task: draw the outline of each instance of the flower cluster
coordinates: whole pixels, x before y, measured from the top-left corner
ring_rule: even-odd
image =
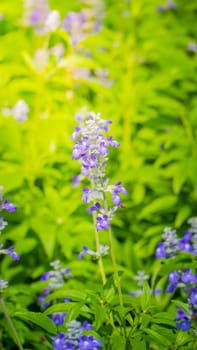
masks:
[[[48,16],[50,11],[48,0],[25,0],[24,3],[24,16],[23,21],[24,25],[30,26],[33,27],[34,31],[39,34],[42,34],[46,32],[46,30],[44,24],[47,19]]]
[[[93,336],[92,335],[88,336],[89,335],[84,334],[84,331],[89,331],[93,329],[93,326],[86,321],[82,323],[75,320],[72,321],[67,323],[67,333],[60,332],[54,340],[52,345],[54,350],[98,350],[102,348],[102,343]]]
[[[196,256],[197,256],[197,218],[192,218],[188,221],[191,225],[191,227],[187,230],[185,232],[183,236],[184,237],[178,238],[176,231],[170,228],[165,228],[162,237],[164,241],[158,243],[158,245],[156,249],[156,258],[170,258],[175,257],[178,253],[182,251],[185,252],[189,252]]]
[[[43,274],[40,279],[42,281],[47,281],[49,285],[45,288],[44,288],[42,293],[39,297],[37,302],[42,303],[42,307],[45,308],[49,306],[50,305],[50,301],[45,301],[46,297],[50,294],[50,292],[60,288],[64,285],[65,280],[72,277],[70,273],[70,269],[68,268],[62,268],[61,264],[59,260],[50,263],[53,269]],[[66,313],[60,313],[55,313],[51,315],[49,315],[50,319],[58,326],[64,323],[66,315]],[[65,302],[69,302],[70,300],[66,298],[62,300]]]
[[[80,41],[85,38],[85,29],[87,22],[84,12],[80,11],[82,12],[69,12],[65,18],[63,22],[63,29],[69,33],[71,38],[72,44],[75,45]]]
[[[197,316],[197,273],[194,273],[191,268],[187,268],[183,269],[175,270],[169,273],[168,278],[169,283],[166,292],[170,293],[174,292],[177,288],[181,288],[182,291],[187,295],[187,299],[189,308],[187,312],[183,310],[177,305],[178,313],[175,318],[176,324],[177,329],[180,329],[184,331],[188,331],[190,329],[192,320]],[[156,250],[156,257],[169,259],[170,258],[174,258],[182,252],[188,252],[197,257],[197,217],[188,219],[188,223],[192,226],[187,230],[185,232],[182,238],[178,238],[176,231],[169,228],[165,229],[163,237],[164,242],[159,242],[158,246]]]
[[[10,213],[14,212],[16,210],[16,206],[12,203],[10,203],[10,201],[7,197],[4,201],[3,198],[2,192],[3,190],[3,186],[0,186],[0,212],[2,212],[4,210]],[[14,246],[10,246],[9,248],[3,249],[3,245],[4,244],[0,243],[0,254],[10,255],[9,256],[15,261],[20,259],[19,255],[14,251]],[[8,223],[8,222],[4,220],[3,216],[0,216],[0,234],[1,236],[2,231],[6,226]],[[3,279],[0,279],[0,292],[7,288],[8,284],[8,281]]]
[[[91,188],[83,188],[83,192],[82,199],[84,203],[91,203],[91,206],[87,210],[89,214],[96,212],[96,227],[98,232],[110,228],[110,221],[118,208],[122,206],[120,194],[127,194],[126,189],[122,185],[121,180],[114,185],[109,185],[109,181],[106,177],[106,163],[108,159],[109,147],[118,147],[119,143],[112,138],[112,136],[107,137],[106,134],[109,129],[109,125],[113,122],[110,120],[103,120],[100,115],[93,112],[88,113],[85,109],[80,115],[77,114],[76,118],[79,123],[72,135],[72,140],[76,142],[73,148],[72,155],[72,159],[81,161],[81,174],[74,178],[74,185],[78,184],[83,178],[87,177],[91,184]],[[111,193],[111,200],[113,204],[113,207],[109,209],[106,208],[106,197],[107,193]]]
[[[169,10],[177,10],[179,6],[178,5],[178,4],[170,0],[167,0],[165,5],[161,5],[157,7],[157,11],[159,12],[163,12]]]
[[[138,271],[136,275],[133,276],[133,279],[137,281],[137,285],[139,288],[138,290],[131,292],[127,293],[131,296],[137,296],[135,297],[142,295],[143,291],[144,282],[150,278],[150,276],[145,274],[145,272],[143,271]],[[161,293],[161,290],[150,290],[150,293],[156,295]]]
[[[3,188],[4,187],[0,186],[0,212],[4,210],[5,210],[10,213],[14,212],[16,210],[16,206],[12,203],[10,203],[10,201],[7,197],[4,201],[2,193]],[[10,246],[9,248],[3,249],[3,245],[4,244],[0,243],[0,254],[4,254],[8,255],[14,260],[19,260],[20,258],[18,254],[14,251],[14,246]],[[8,223],[4,220],[3,216],[0,216],[0,235],[2,231],[5,228]]]

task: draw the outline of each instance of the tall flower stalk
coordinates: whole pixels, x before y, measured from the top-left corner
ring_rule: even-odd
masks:
[[[114,216],[117,209],[122,206],[120,194],[127,194],[126,189],[122,185],[121,180],[114,185],[110,185],[106,173],[106,164],[108,159],[109,147],[118,147],[119,143],[112,138],[112,136],[107,136],[109,125],[113,122],[110,120],[105,120],[100,117],[100,114],[96,114],[92,112],[83,111],[81,114],[76,116],[76,118],[79,123],[72,135],[72,140],[76,142],[73,148],[72,155],[72,159],[81,161],[81,173],[77,176],[74,177],[73,185],[76,185],[86,178],[90,181],[90,188],[83,188],[82,201],[83,199],[84,204],[89,204],[87,211],[88,213],[93,215],[93,220],[95,228],[96,251],[95,255],[98,259],[100,271],[104,285],[106,281],[106,278],[102,260],[102,256],[106,255],[106,251],[100,243],[100,231],[108,230],[109,241],[111,257],[113,265],[114,273],[120,301],[120,305],[123,305],[121,288],[113,241],[113,237],[111,227],[111,221]],[[84,252],[80,253],[81,255],[93,253],[86,247],[84,247]]]
[[[23,350],[23,347],[12,320],[9,315],[6,305],[4,301],[3,294],[4,290],[8,287],[8,281],[3,279],[0,279],[0,306],[7,321],[11,332],[16,344],[17,344],[19,350]],[[10,203],[10,201],[7,197],[4,201],[3,199],[3,195],[2,194],[3,188],[4,187],[0,186],[0,213],[5,210],[6,211],[10,213],[14,212],[16,210],[16,206],[12,203]],[[9,248],[4,249],[2,243],[0,243],[0,254],[3,254],[8,255],[15,261],[19,260],[20,258],[18,254],[14,251],[14,246],[10,246]],[[2,231],[5,228],[8,223],[4,220],[3,216],[0,216],[0,236]]]

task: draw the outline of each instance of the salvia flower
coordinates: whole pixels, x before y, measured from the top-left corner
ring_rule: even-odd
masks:
[[[0,279],[0,292],[7,288],[8,286],[8,281],[4,279]]]
[[[56,313],[55,313],[51,315],[49,315],[49,318],[57,325],[55,326],[59,326],[63,324],[64,324],[65,319],[66,317],[66,313],[64,312],[60,313],[60,312]]]
[[[109,247],[108,245],[104,245],[100,244],[99,247],[99,251],[96,252],[89,249],[88,247],[84,246],[83,247],[83,251],[78,254],[78,258],[79,260],[85,255],[90,255],[92,258],[97,259],[101,257],[101,256],[105,256],[108,255],[109,251]]]
[[[53,269],[49,271],[44,273],[40,278],[40,280],[44,282],[47,280],[48,284],[47,288],[44,288],[42,293],[38,298],[38,303],[42,303],[42,307],[45,308],[50,305],[50,301],[45,301],[46,297],[50,294],[50,292],[58,289],[62,287],[63,286],[65,281],[72,277],[70,272],[70,268],[63,268],[60,262],[60,260],[54,260],[56,261],[50,263]],[[53,317],[53,315],[50,316]]]
[[[73,45],[75,45],[83,39],[85,38],[86,34],[85,32],[86,20],[85,14],[81,11],[82,12],[69,12],[65,18],[63,22],[63,24],[62,28],[70,34],[71,40]]]
[[[97,231],[101,231],[109,229],[111,220],[115,212],[122,204],[121,196],[127,194],[126,190],[122,185],[121,180],[114,185],[109,185],[109,182],[106,176],[106,164],[108,159],[109,149],[111,147],[118,147],[119,143],[112,138],[112,136],[108,136],[105,134],[109,131],[109,127],[112,122],[111,120],[105,120],[100,117],[100,114],[96,114],[93,112],[88,112],[84,109],[81,114],[77,114],[76,118],[79,123],[74,132],[71,138],[75,143],[73,147],[72,155],[72,159],[80,161],[81,165],[81,174],[74,179],[76,184],[84,178],[87,177],[91,184],[91,188],[85,187],[83,189],[82,199],[85,204],[90,203],[91,204],[87,210],[89,214],[96,213],[96,227]],[[111,197],[112,207],[107,210],[105,204],[107,193],[109,193]]]
[[[170,228],[171,227],[166,227],[162,236],[162,237],[164,240],[164,242],[159,242],[156,251],[156,257],[159,258],[168,258],[176,256],[177,252],[179,248],[179,243],[178,238],[176,232],[177,231]]]
[[[20,257],[14,250],[14,246],[12,246],[4,250],[4,253],[9,255],[14,261],[15,259],[15,261],[20,259]]]
[[[50,11],[48,0],[25,0],[24,3],[24,10],[23,21],[24,25],[29,26],[31,26],[37,34],[44,34],[46,33],[45,22]]]
[[[179,306],[177,306],[178,312],[178,313],[174,320],[176,321],[176,328],[181,330],[184,331],[188,331],[190,329],[191,325],[191,317],[186,314]]]
[[[3,188],[4,187],[0,186],[0,212],[1,212],[4,210],[11,213],[15,211],[16,210],[16,206],[12,203],[10,203],[10,201],[7,197],[4,201],[2,193]],[[3,248],[3,244],[0,243],[0,254],[6,254],[10,256],[13,260],[19,260],[20,258],[18,254],[14,251],[14,246],[12,246],[6,249],[1,249]],[[8,223],[8,222],[4,220],[3,216],[0,216],[0,233],[1,235],[1,231],[5,228]]]
[[[21,123],[27,120],[28,118],[29,107],[25,101],[23,100],[19,100],[14,106],[12,109],[12,114],[14,118],[15,119],[20,123]]]
[[[2,209],[4,209],[9,212],[13,212],[16,211],[16,206],[12,203],[9,202],[11,201],[7,198],[8,199],[5,199],[2,205]]]
[[[102,348],[102,344],[100,340],[96,339],[95,337],[91,335],[83,334],[84,331],[92,330],[93,326],[86,321],[84,321],[82,325],[81,322],[74,320],[72,321],[67,323],[67,333],[60,332],[57,336],[53,341],[53,349],[56,350],[98,350]]]
[[[176,324],[176,328],[184,331],[188,331],[191,327],[193,319],[196,319],[197,311],[197,273],[193,272],[191,268],[185,268],[183,269],[175,270],[170,272],[168,276],[168,280],[169,284],[167,288],[166,292],[173,293],[177,288],[181,288],[182,291],[186,294],[188,303],[188,312],[184,312],[179,306],[178,308],[178,314],[175,318]],[[197,218],[193,217],[188,220],[188,223],[192,226],[184,232],[183,237],[179,238],[177,236],[172,230],[167,232],[168,234],[162,235],[165,241],[160,243],[157,248],[156,255],[158,257],[169,258],[173,258],[179,254],[179,255],[184,252],[190,253],[197,257]]]
[[[137,280],[137,285],[139,288],[138,290],[134,291],[128,293],[128,295],[137,297],[141,295],[142,295],[143,291],[144,282],[150,278],[150,276],[148,275],[146,275],[144,271],[138,271],[136,275],[133,276],[133,278],[136,282]],[[154,295],[161,294],[161,290],[158,289],[154,290],[151,289],[150,292],[151,295]]]

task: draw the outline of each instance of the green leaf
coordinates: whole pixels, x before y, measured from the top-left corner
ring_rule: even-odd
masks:
[[[165,345],[165,346],[169,346],[171,345],[171,341],[167,340],[169,339],[167,338],[154,330],[147,328],[146,329],[145,327],[144,332],[150,336],[150,338],[158,344]]]
[[[84,304],[83,302],[77,302],[79,303],[75,303],[75,305],[71,308],[66,317],[66,321],[69,322],[76,319],[79,315],[82,308]]]
[[[192,208],[188,205],[183,205],[179,210],[176,216],[175,221],[175,227],[178,228],[182,225],[185,220],[191,215],[191,212]]]
[[[143,310],[147,310],[150,305],[151,299],[151,291],[147,281],[144,281],[143,290],[143,292],[140,298],[141,300],[142,311]]]
[[[45,315],[39,312],[23,311],[16,311],[13,316],[25,321],[31,322],[36,325],[42,328],[49,333],[55,335],[57,334],[57,330],[55,325],[52,320],[51,320]]]
[[[126,345],[126,341],[124,337],[120,335],[112,335],[111,339],[112,343],[112,350],[124,350]]]
[[[46,301],[50,301],[56,299],[69,298],[73,301],[83,301],[87,300],[88,295],[78,290],[70,289],[72,290],[60,290],[50,294],[46,299]]]
[[[174,208],[177,203],[178,199],[176,196],[170,195],[166,195],[156,199],[150,204],[143,209],[139,215],[139,218],[145,218],[155,213],[165,212],[169,212]]]
[[[102,325],[106,319],[107,308],[103,306],[97,304],[97,306],[95,303],[93,311],[94,309],[95,321],[95,330],[98,330]]]
[[[172,317],[170,317],[168,312],[161,312],[154,314],[154,315],[152,319],[152,321],[153,323],[164,324],[174,327],[175,327],[175,322],[174,322]]]

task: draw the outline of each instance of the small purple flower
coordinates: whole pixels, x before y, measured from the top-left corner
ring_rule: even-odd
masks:
[[[120,145],[118,141],[114,140],[113,139],[111,135],[108,139],[109,146],[110,145],[113,147],[119,147],[119,145]]]
[[[107,214],[105,214],[101,216],[102,215],[100,215],[96,217],[97,222],[96,225],[97,231],[101,231],[109,228],[110,226],[110,224],[109,219]]]
[[[74,187],[78,186],[79,183],[80,185],[81,180],[80,176],[75,175],[74,177],[73,175],[72,183],[72,187]]]
[[[3,208],[9,212],[12,212],[16,211],[17,208],[16,207],[14,204],[10,203],[10,201],[7,197],[7,199],[5,199],[3,204]]]
[[[87,322],[89,321],[84,321],[82,324],[81,330],[92,330],[93,328],[93,326],[89,323]]]
[[[84,27],[86,23],[86,19],[84,13],[82,12],[69,12],[65,18],[63,22],[63,26],[62,28],[70,34],[71,40],[73,45],[75,45],[83,39],[84,39],[85,35]]]
[[[54,349],[55,350],[61,350],[66,349],[64,346],[66,337],[66,334],[65,334],[61,332],[59,333],[58,334],[58,335],[54,340],[52,344]],[[68,349],[70,348],[67,348],[67,350]],[[75,350],[74,347],[73,349]],[[71,347],[70,349],[72,349]]]
[[[188,331],[190,328],[191,327],[190,318],[179,306],[177,306],[178,310],[178,314],[175,318],[174,320],[179,322],[176,323],[176,328],[184,331]]]
[[[197,288],[192,288],[192,289],[189,299],[190,304],[191,304],[196,307],[197,307]]]
[[[174,271],[169,273],[168,280],[171,284],[178,284],[179,278],[179,274],[176,270]]]
[[[156,258],[165,258],[166,256],[165,246],[164,242],[159,242],[156,250]]]
[[[181,281],[185,283],[190,283],[194,281],[194,274],[193,276],[192,272],[190,268],[186,268],[184,273],[182,273],[181,277]]]
[[[29,22],[30,25],[35,25],[39,23],[40,17],[40,10],[38,8],[34,8],[36,9],[33,9],[30,15]]]
[[[40,278],[40,281],[45,281],[49,279],[50,273],[49,272],[45,272]]]
[[[91,214],[94,212],[92,211],[96,211],[101,209],[101,206],[99,202],[98,202],[96,203],[95,204],[95,205],[90,206],[87,210],[88,213]]]
[[[55,313],[51,315],[49,315],[49,318],[57,325],[55,326],[59,326],[63,324],[65,320],[66,314],[67,313],[62,312],[64,313]]]
[[[143,292],[142,289],[140,289],[136,291],[129,292],[128,295],[132,296],[137,297],[141,295],[142,295]]]
[[[72,140],[74,141],[75,140],[80,136],[81,132],[81,128],[77,126],[75,128],[75,132],[72,134],[71,139]]]
[[[89,336],[83,335],[80,337],[79,344],[79,349],[82,350],[96,350],[102,347],[102,343],[98,340],[96,339],[92,336]]]
[[[80,260],[84,255],[88,254],[89,249],[87,248],[89,247],[83,246],[83,251],[78,254],[78,259]]]
[[[6,249],[5,248],[5,253],[9,255],[10,255],[11,258],[16,261],[20,259],[20,257],[14,250],[14,246],[12,246],[10,247]]]
[[[83,188],[82,190],[83,192],[82,199],[84,203],[88,203],[89,199],[89,196],[91,192],[88,188]]]

